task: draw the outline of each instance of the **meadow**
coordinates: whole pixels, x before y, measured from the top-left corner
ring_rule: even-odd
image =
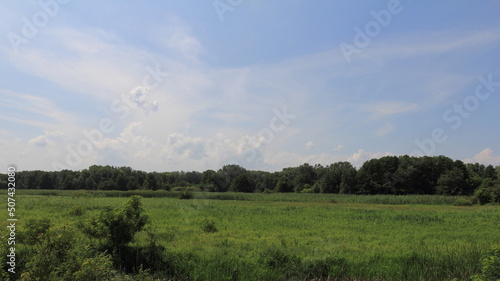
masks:
[[[148,230],[137,234],[134,245],[143,245],[154,236],[158,244],[164,246],[168,265],[155,275],[163,280],[452,280],[466,280],[481,271],[481,261],[492,245],[500,243],[500,206],[453,206],[458,197],[434,196],[363,196],[326,194],[273,194],[213,193],[195,192],[193,200],[178,200],[179,193],[162,191],[106,192],[18,190],[17,199],[17,213],[21,232],[25,222],[34,218],[49,218],[54,225],[65,225],[76,228],[78,223],[96,215],[107,207],[117,207],[127,201],[127,197],[134,194],[144,196],[141,200],[146,213],[150,219]]]

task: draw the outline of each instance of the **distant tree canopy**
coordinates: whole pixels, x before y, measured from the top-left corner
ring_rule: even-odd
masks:
[[[202,172],[191,171],[159,172],[147,172],[135,170],[129,167],[95,166],[79,171],[63,170],[58,172],[34,171],[22,171],[17,173],[16,187],[21,189],[116,190],[133,190],[137,189],[156,190],[168,190],[178,186],[195,186],[202,190],[210,192],[310,192],[356,194],[393,194],[397,195],[412,194],[471,195],[480,188],[496,188],[500,186],[500,166],[495,167],[478,164],[465,164],[461,161],[442,156],[411,157],[406,156],[390,156],[368,160],[358,170],[348,162],[338,162],[327,166],[304,164],[297,167],[288,167],[279,172],[249,171],[238,165],[225,165],[217,171],[209,170]],[[0,173],[0,183],[7,183],[7,175]]]

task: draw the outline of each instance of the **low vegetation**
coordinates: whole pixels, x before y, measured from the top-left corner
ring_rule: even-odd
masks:
[[[462,202],[470,201],[472,197],[424,196],[367,196],[297,193],[217,193],[193,192],[192,200],[180,200],[164,191],[142,191],[151,196],[142,199],[128,192],[94,192],[88,196],[75,196],[79,191],[56,191],[50,195],[39,195],[40,190],[19,191],[19,257],[31,257],[20,259],[17,276],[2,276],[14,280],[453,280],[496,280],[499,258],[498,252],[500,208],[493,205],[469,205]],[[4,259],[6,249],[2,248],[1,258]]]

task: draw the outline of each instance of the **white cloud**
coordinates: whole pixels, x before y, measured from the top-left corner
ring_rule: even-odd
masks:
[[[135,107],[142,108],[147,114],[151,111],[156,112],[158,109],[158,102],[156,101],[151,101],[153,102],[148,101],[148,93],[150,93],[150,89],[146,87],[142,86],[138,86],[129,91],[129,99],[133,104],[133,108],[137,108]]]
[[[0,118],[10,121],[37,127],[46,130],[65,130],[75,126],[77,122],[75,118],[69,113],[63,111],[50,100],[49,99],[33,95],[20,93],[4,89],[0,89],[0,99],[2,111],[10,114],[0,114]]]
[[[96,161],[107,165],[111,159],[117,159],[114,165],[128,165],[138,169],[153,170],[198,170],[215,169],[228,162],[238,162],[248,167],[275,170],[307,162],[326,164],[347,160],[358,166],[368,159],[391,155],[387,152],[367,152],[361,149],[351,155],[339,155],[324,153],[302,155],[295,152],[293,147],[300,149],[304,143],[294,143],[293,136],[304,129],[303,124],[317,124],[308,113],[317,108],[308,108],[313,96],[338,80],[346,81],[348,87],[334,86],[328,89],[328,97],[336,100],[336,104],[330,108],[332,112],[342,107],[353,108],[346,100],[352,93],[365,96],[375,81],[387,76],[379,74],[380,66],[389,61],[423,56],[422,52],[429,54],[446,53],[453,49],[466,48],[498,40],[496,33],[467,34],[464,39],[444,36],[437,42],[409,45],[404,40],[392,43],[391,47],[374,44],[362,52],[363,60],[354,60],[346,72],[344,57],[337,50],[294,58],[278,62],[231,69],[212,68],[199,62],[199,57],[204,51],[203,45],[192,33],[188,26],[173,19],[173,26],[159,27],[153,34],[167,49],[167,55],[130,47],[108,31],[97,29],[45,28],[46,39],[53,41],[59,48],[37,48],[35,43],[25,46],[22,56],[8,56],[15,67],[29,74],[37,76],[64,88],[79,92],[94,99],[114,100],[123,92],[141,110],[133,111],[127,119],[117,125],[121,134],[105,137],[96,147],[94,153],[82,162],[81,168]],[[80,132],[82,127],[91,127],[96,124],[79,125],[75,116],[61,110],[46,98],[15,93],[1,98],[10,108],[23,110],[37,117],[14,116],[2,113],[0,118],[39,127],[47,132],[34,134],[26,141],[3,138],[0,142],[7,144],[0,157],[12,156],[17,149],[19,160],[31,167],[50,169],[45,159],[57,159],[63,162],[67,152],[63,149],[68,144],[77,144],[82,138],[81,134],[70,134],[71,130]],[[437,94],[446,98],[463,85],[463,77],[440,70],[430,73],[420,74],[421,68],[407,74],[411,82],[390,77],[397,83],[408,83],[404,88],[411,92]],[[357,105],[353,116],[360,115],[358,111],[367,112],[378,119],[421,109],[422,105],[404,97],[388,97],[386,102],[372,102],[364,99],[362,105]],[[260,129],[269,127],[273,108],[280,108],[285,104],[291,113],[298,116],[282,131],[275,133],[272,143],[267,143],[266,137],[256,137]],[[141,83],[151,60],[169,72],[156,89],[148,89]],[[376,136],[384,136],[394,131],[394,126],[389,123],[375,131]],[[475,157],[498,163],[498,157],[485,150]],[[249,147],[256,151],[255,158],[247,162]],[[62,131],[67,135],[56,142],[55,131]],[[304,145],[308,150],[316,147],[311,140]],[[180,55],[173,61],[168,50]],[[340,144],[330,149],[340,151],[345,148]],[[380,59],[383,64],[372,63],[374,59]],[[355,125],[358,121],[344,118]],[[289,150],[281,150],[285,142]],[[368,80],[358,83],[360,77]],[[40,154],[41,146],[45,152]],[[383,81],[383,86],[390,85]]]
[[[365,162],[371,159],[384,157],[385,156],[389,156],[393,155],[392,153],[388,152],[375,152],[375,153],[364,151],[363,149],[359,149],[359,150],[350,156],[348,157],[346,161],[351,162],[354,166],[358,166],[359,167]]]
[[[45,45],[29,44],[22,49],[22,55],[14,55],[12,50],[2,50],[7,54],[10,61],[14,67],[28,74],[36,76],[52,82],[67,89],[87,95],[91,95],[100,99],[110,99],[120,93],[130,89],[134,82],[141,82],[146,72],[145,67],[145,60],[152,55],[127,46],[123,43],[118,41],[115,36],[100,29],[90,29],[54,28],[49,26],[44,29],[44,40],[50,42]]]
[[[305,145],[306,149],[310,150],[314,148],[315,146],[313,142],[312,141],[308,141]]]
[[[192,35],[191,28],[177,17],[171,16],[169,19],[169,24],[157,27],[151,35],[152,39],[159,41],[163,45],[176,52],[186,59],[192,62],[196,62],[200,54],[204,52],[204,48],[198,39]]]
[[[364,111],[371,112],[374,117],[383,117],[396,114],[401,113],[412,111],[418,108],[417,104],[413,103],[399,102],[379,102],[375,103],[366,104],[361,106],[361,110]]]
[[[339,151],[343,149],[344,147],[344,146],[340,144],[336,146],[333,150],[335,151]]]
[[[497,166],[500,165],[500,156],[495,156],[493,151],[491,148],[487,148],[470,158],[463,160],[468,163],[481,163],[481,164]]]
[[[43,147],[47,145],[47,141],[45,136],[38,136],[28,141],[29,144],[32,144],[38,147]]]

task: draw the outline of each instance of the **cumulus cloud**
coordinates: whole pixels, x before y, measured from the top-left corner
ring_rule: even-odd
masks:
[[[156,112],[158,109],[158,101],[148,102],[147,97],[147,95],[150,91],[150,89],[146,87],[142,86],[138,86],[134,88],[129,92],[129,100],[130,100],[132,104],[132,108],[142,108],[147,114],[151,111]]]
[[[355,166],[360,166],[366,161],[376,158],[380,158],[386,156],[390,156],[394,154],[387,152],[375,152],[375,153],[364,151],[363,149],[359,149],[359,150],[347,158],[347,161],[352,163]]]
[[[48,145],[49,144],[54,144],[61,143],[68,140],[68,138],[69,138],[67,134],[59,131],[44,131],[44,134],[31,139],[28,142],[28,144],[33,145],[37,147],[44,147]]]
[[[487,148],[475,155],[471,158],[466,159],[463,161],[470,163],[479,163],[487,165],[493,165],[495,166],[500,165],[500,156],[495,156],[493,151],[491,148]]]
[[[40,135],[28,141],[29,144],[34,145],[38,147],[43,147],[47,145],[47,141],[45,136],[41,135]]]

